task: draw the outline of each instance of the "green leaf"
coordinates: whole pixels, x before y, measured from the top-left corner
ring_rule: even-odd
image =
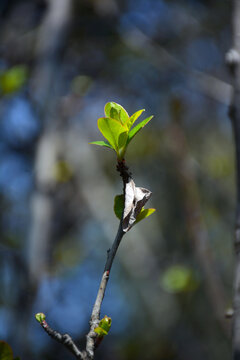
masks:
[[[12,360],[20,360],[20,357],[16,357]],[[0,359],[1,359],[1,358],[0,357]]]
[[[13,352],[11,348],[8,343],[4,342],[5,341],[0,341],[0,360],[13,360]]]
[[[37,313],[35,316],[36,320],[41,323],[45,320],[46,317],[44,313]]]
[[[100,327],[108,333],[111,327],[112,319],[109,317],[105,315],[103,319],[101,319],[99,323],[99,327]]]
[[[157,210],[153,208],[150,208],[146,209],[142,208],[140,213],[139,214],[136,219],[135,224],[146,218],[152,214]]]
[[[93,141],[95,142],[91,142],[88,144],[92,144],[100,146],[107,147],[113,149],[113,147],[108,143],[104,141]]]
[[[129,119],[129,128],[131,128],[131,127],[137,119],[141,116],[142,112],[146,111],[144,110],[146,109],[141,109],[143,110],[140,110],[134,113]]]
[[[129,132],[128,137],[127,144],[131,143],[130,142],[137,133],[154,117],[152,116],[151,116],[145,119],[137,125]]]
[[[123,211],[124,209],[124,195],[123,194],[115,196],[114,203],[114,212],[117,218],[119,218],[121,221]]]
[[[110,118],[99,118],[98,121],[98,127],[103,136],[107,139],[110,145],[114,148],[118,155],[119,157],[120,153],[119,150],[125,147],[126,145],[127,140],[128,136],[128,131],[127,127],[123,125],[118,121],[114,119]]]
[[[139,117],[143,113],[144,109],[139,110],[130,117],[125,109],[120,105],[114,102],[108,102],[105,106],[104,110],[106,117],[102,117],[98,119],[98,127],[100,131],[107,141],[96,141],[89,143],[94,145],[102,146],[114,149],[116,151],[118,160],[122,160],[124,158],[127,146],[136,134],[151,120],[153,116],[151,116],[145,119],[132,129],[131,128],[132,126]]]
[[[105,112],[106,117],[114,119],[121,122],[123,124],[127,124],[129,120],[129,116],[126,110],[120,105],[114,102],[108,102],[105,106],[104,110]]]
[[[96,327],[94,330],[94,332],[95,332],[101,337],[102,337],[108,334],[105,330],[100,327]]]
[[[98,335],[102,337],[108,334],[109,331],[111,327],[112,319],[109,317],[105,315],[103,319],[100,320],[99,324],[100,325],[93,330],[98,334]]]

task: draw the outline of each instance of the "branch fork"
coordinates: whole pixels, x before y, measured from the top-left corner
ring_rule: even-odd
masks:
[[[123,237],[127,231],[129,231],[134,224],[137,216],[151,195],[150,191],[144,188],[136,187],[131,174],[126,164],[124,159],[118,162],[117,169],[123,181],[124,205],[124,209],[116,236],[111,248],[107,250],[107,257],[102,277],[96,299],[92,311],[91,317],[89,322],[90,326],[90,330],[86,336],[86,350],[81,351],[74,342],[69,334],[62,334],[51,328],[47,323],[45,319],[45,315],[43,313],[39,313],[35,316],[47,334],[57,341],[61,343],[74,355],[76,359],[86,360],[90,360],[94,359],[94,354],[96,349],[102,341],[104,335],[100,335],[95,331],[99,324],[106,318],[112,320],[105,316],[104,319],[100,320],[100,312],[102,303],[109,278],[112,265],[117,251]]]

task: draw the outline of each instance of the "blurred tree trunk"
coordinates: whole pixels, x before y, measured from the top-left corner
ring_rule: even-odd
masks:
[[[233,76],[232,81],[233,89],[232,100],[229,111],[229,114],[232,121],[233,131],[235,141],[236,161],[236,172],[237,194],[237,203],[235,227],[235,239],[234,243],[236,256],[235,271],[233,303],[234,312],[233,317],[233,339],[232,343],[233,353],[233,360],[240,360],[240,0],[232,0],[232,49],[226,54],[226,61],[230,71]]]
[[[226,308],[227,302],[224,286],[218,271],[212,251],[209,244],[209,240],[207,230],[201,215],[201,209],[199,195],[199,191],[195,171],[190,157],[186,138],[183,130],[181,126],[183,112],[183,105],[180,99],[176,98],[171,101],[172,122],[168,130],[168,138],[170,142],[170,151],[174,159],[174,163],[181,191],[183,195],[183,205],[184,217],[188,234],[190,239],[193,250],[204,274],[204,283],[207,294],[211,304],[214,315],[225,333],[229,336],[230,332],[229,325],[224,316]]]
[[[42,131],[36,148],[35,165],[35,189],[32,199],[32,220],[29,243],[29,266],[31,283],[36,285],[46,269],[49,244],[51,241],[51,230],[53,210],[53,195],[56,184],[53,173],[54,167],[57,160],[59,147],[58,124],[56,112],[57,90],[61,81],[60,70],[60,57],[65,44],[64,40],[69,28],[71,12],[71,1],[67,0],[49,0],[47,13],[39,31],[36,49],[36,60],[37,62],[32,82],[33,96],[40,118],[42,125]]]
[[[21,346],[23,353],[28,354],[28,325],[32,318],[32,305],[41,279],[47,268],[53,223],[55,182],[53,174],[54,165],[58,155],[59,145],[57,129],[56,105],[57,101],[58,89],[61,80],[60,71],[60,60],[67,36],[71,18],[71,10],[72,2],[69,0],[47,0],[47,6],[46,13],[38,33],[36,44],[36,63],[31,85],[31,96],[40,119],[42,130],[36,147],[35,160],[35,188],[31,199],[32,215],[28,245],[28,280],[26,283],[26,293],[29,295],[25,298],[24,309],[24,321],[20,322],[24,327],[24,341],[21,337]]]

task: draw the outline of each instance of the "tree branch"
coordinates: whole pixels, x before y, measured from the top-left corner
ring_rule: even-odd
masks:
[[[232,84],[233,88],[232,101],[229,110],[229,116],[232,121],[233,131],[235,141],[236,161],[236,172],[237,194],[236,221],[235,224],[235,243],[234,241],[236,258],[233,303],[234,312],[233,319],[233,338],[232,342],[233,358],[235,360],[240,360],[240,65],[240,0],[232,0],[232,39],[233,45],[231,50],[226,54],[226,61],[232,76]]]
[[[87,335],[86,350],[81,352],[68,334],[63,335],[56,331],[51,328],[50,327],[45,320],[45,315],[41,313],[37,314],[36,318],[40,323],[43,328],[47,333],[50,336],[65,346],[74,354],[77,359],[88,360],[94,359],[94,354],[95,350],[100,343],[102,339],[94,330],[99,324],[100,320],[100,315],[101,307],[108,281],[112,265],[117,251],[124,234],[128,231],[123,231],[123,214],[122,216],[117,233],[111,249],[108,250],[107,255],[107,259],[105,265],[104,270],[97,295],[92,311],[90,322],[90,329]],[[123,181],[123,187],[124,195],[125,197],[127,183],[131,180],[131,174],[128,169],[126,165],[124,160],[120,161],[122,162],[118,162],[117,171],[119,171]]]
[[[112,246],[108,251],[107,258],[102,278],[100,285],[92,312],[90,322],[90,330],[87,335],[86,352],[90,359],[94,359],[94,352],[96,345],[96,341],[97,335],[93,330],[98,326],[100,318],[100,314],[101,306],[105,293],[112,265],[117,251],[124,234],[123,227],[123,215],[120,221],[118,231]],[[123,181],[123,185],[124,197],[125,193],[126,185],[131,177],[131,174],[128,169],[124,160],[120,162],[119,161],[117,167],[117,171],[119,171]]]
[[[94,352],[96,344],[97,335],[94,330],[99,324],[101,307],[108,281],[112,264],[121,241],[124,234],[122,227],[122,220],[120,222],[117,234],[111,249],[108,252],[107,260],[105,266],[102,278],[97,295],[93,308],[90,321],[90,330],[87,336],[86,351],[90,359],[94,359]]]
[[[36,318],[40,323],[42,327],[48,335],[57,341],[61,343],[78,359],[84,360],[84,356],[82,352],[79,350],[77,346],[72,339],[69,334],[62,334],[51,328],[48,324],[45,319],[45,315],[40,313],[36,315]]]
[[[98,326],[100,319],[100,315],[101,307],[108,281],[110,272],[116,253],[121,241],[123,236],[125,233],[122,228],[122,221],[121,219],[119,226],[117,234],[112,246],[112,247],[108,252],[107,258],[104,270],[95,302],[93,307],[91,316],[90,321],[90,329],[88,335],[87,333],[86,351],[81,352],[73,341],[69,334],[62,334],[54,330],[49,326],[45,320],[39,321],[41,325],[48,335],[64,345],[66,347],[74,354],[77,359],[87,360],[94,359],[94,352],[96,348],[101,342],[97,341],[98,337],[97,333],[93,330]]]

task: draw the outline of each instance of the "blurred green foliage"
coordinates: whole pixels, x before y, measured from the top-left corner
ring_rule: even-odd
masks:
[[[75,95],[82,96],[86,95],[86,94],[90,89],[92,84],[92,80],[91,77],[84,75],[78,75],[72,80],[71,85],[71,90]]]
[[[55,180],[60,183],[65,183],[71,180],[73,176],[73,172],[69,163],[63,160],[60,160],[55,163],[53,171]]]
[[[0,341],[0,360],[20,360],[20,358],[18,357],[13,358],[13,352],[9,344],[1,340]]]
[[[0,92],[4,95],[10,95],[21,90],[22,86],[26,83],[28,76],[28,70],[26,66],[24,65],[17,65],[5,71],[0,71]]]
[[[191,268],[181,265],[173,265],[166,269],[162,275],[161,274],[160,282],[163,289],[168,292],[173,293],[179,293],[189,291],[195,291],[198,285],[199,284],[193,271]]]

